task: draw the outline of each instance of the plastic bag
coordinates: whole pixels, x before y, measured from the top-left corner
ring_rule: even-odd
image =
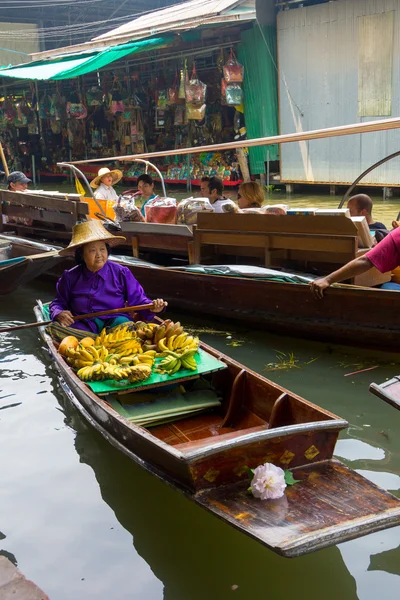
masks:
[[[118,223],[125,222],[143,222],[144,218],[140,210],[135,203],[135,197],[141,194],[138,192],[126,192],[120,195],[116,203],[114,204],[113,209]]]
[[[191,226],[197,223],[197,213],[201,211],[214,212],[212,206],[210,202],[207,198],[192,198],[185,199],[180,202],[177,208],[177,222],[181,224],[185,224]]]
[[[197,103],[201,104],[205,102],[206,96],[207,85],[200,81],[198,78],[195,67],[194,63],[191,77],[189,81],[186,81],[185,90],[185,97],[187,103]]]
[[[241,87],[237,82],[232,84],[228,84],[226,88],[226,101],[227,105],[234,106],[240,106],[243,101],[243,91]]]
[[[206,111],[206,104],[202,104],[202,105],[197,104],[187,103],[186,107],[186,111],[187,119],[190,120],[196,120],[200,121],[204,119]]]
[[[269,214],[286,215],[288,208],[289,210],[289,205],[283,204],[277,204],[273,205],[268,205],[262,208],[265,214]]]
[[[147,202],[145,206],[146,222],[151,223],[176,224],[177,218],[177,212],[176,199],[157,196],[157,197]]]
[[[226,82],[231,83],[239,83],[243,82],[244,68],[243,66],[239,64],[234,53],[232,49],[231,49],[229,58],[223,68],[224,76]]]

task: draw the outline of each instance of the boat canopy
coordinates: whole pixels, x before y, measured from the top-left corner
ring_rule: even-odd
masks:
[[[164,35],[164,36],[133,42],[123,44],[96,51],[78,53],[49,60],[43,60],[11,67],[0,68],[0,77],[34,80],[52,80],[54,81],[74,78],[97,70],[128,55],[163,48],[173,43],[175,36],[171,35]]]

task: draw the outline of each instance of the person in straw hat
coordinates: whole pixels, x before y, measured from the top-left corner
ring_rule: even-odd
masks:
[[[119,182],[122,177],[122,172],[116,169],[112,170],[106,167],[99,169],[98,174],[90,183],[90,186],[95,189],[94,196],[97,199],[114,201],[118,200],[118,196],[112,186]]]
[[[57,283],[55,297],[50,306],[51,319],[58,322],[62,327],[70,327],[98,334],[104,327],[114,327],[124,322],[131,321],[132,313],[123,313],[123,307],[145,304],[153,302],[145,294],[143,289],[127,267],[108,260],[110,248],[124,241],[124,237],[110,234],[99,221],[91,220],[74,225],[72,239],[69,246],[59,252],[60,256],[75,256],[76,266],[65,271]],[[74,315],[78,315],[109,310],[121,307],[121,314],[74,322]],[[151,320],[152,314],[161,312],[168,304],[162,299],[155,299],[151,309],[139,312],[141,320]]]

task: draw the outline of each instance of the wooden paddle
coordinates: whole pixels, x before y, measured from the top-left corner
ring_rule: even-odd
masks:
[[[76,322],[77,321],[109,315],[124,312],[122,313],[134,312],[142,310],[149,309],[153,308],[154,304],[153,303],[149,304],[145,304],[136,306],[118,308],[105,311],[98,312],[85,314],[73,317]],[[0,328],[0,333],[17,330],[49,325],[55,321],[50,320],[48,321],[44,321],[32,323],[16,326],[5,328]]]

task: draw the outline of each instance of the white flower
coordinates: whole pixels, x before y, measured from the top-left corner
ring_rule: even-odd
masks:
[[[277,499],[283,496],[286,486],[284,472],[281,468],[270,463],[266,463],[259,466],[254,470],[254,476],[251,483],[251,490],[254,497],[264,500],[271,499]]]

